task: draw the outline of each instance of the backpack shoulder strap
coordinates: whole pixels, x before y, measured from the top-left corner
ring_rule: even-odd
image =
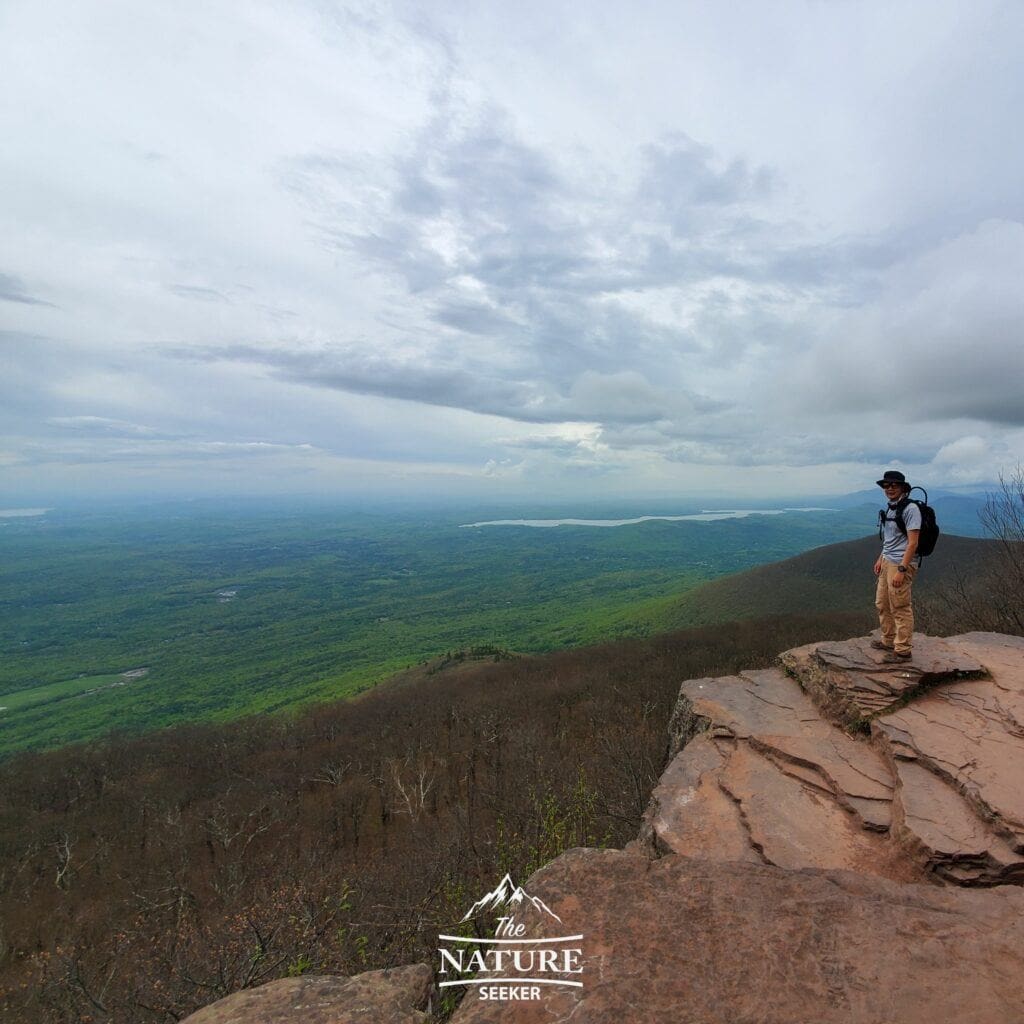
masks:
[[[898,501],[895,510],[895,521],[900,531],[906,536],[907,530],[904,519],[904,510],[913,499],[905,496]]]

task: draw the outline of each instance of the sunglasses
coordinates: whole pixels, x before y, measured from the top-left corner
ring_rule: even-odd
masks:
[[[883,489],[887,490],[895,488],[898,489],[902,489],[903,485],[899,483],[894,482],[892,483],[887,483],[883,485]]]

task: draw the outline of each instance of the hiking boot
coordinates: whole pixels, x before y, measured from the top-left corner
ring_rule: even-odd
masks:
[[[869,643],[871,648],[879,650],[892,652],[895,649],[890,645],[888,645],[879,640],[873,640]]]
[[[890,651],[883,659],[884,662],[906,663],[912,661],[912,652],[902,652]]]

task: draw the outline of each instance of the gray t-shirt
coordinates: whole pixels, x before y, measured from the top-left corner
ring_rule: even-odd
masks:
[[[886,510],[886,519],[883,532],[883,538],[882,557],[893,564],[897,564],[901,562],[907,546],[907,538],[900,529],[896,521],[896,506],[890,503]],[[903,521],[908,531],[921,529],[921,515],[919,507],[911,501],[903,510]],[[920,556],[913,560],[915,564],[920,564]]]

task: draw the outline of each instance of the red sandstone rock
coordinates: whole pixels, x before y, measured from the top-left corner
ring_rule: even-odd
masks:
[[[849,869],[902,881],[928,878],[953,885],[989,885],[1024,882],[1024,639],[972,633],[944,640],[919,638],[913,671],[885,664],[866,638],[799,648],[780,656],[797,680],[773,669],[683,682],[670,730],[675,755],[654,791],[641,834],[642,841],[658,851],[733,861],[761,862],[794,869],[807,867]],[[866,678],[882,695],[878,707],[900,706],[871,720],[872,741],[861,730],[847,734],[836,722],[867,722]]]
[[[941,684],[897,711],[874,720],[871,733],[880,749],[886,754],[897,781],[895,837],[933,871],[948,880],[964,884],[994,884],[1002,882],[1024,882],[1024,639],[990,634],[967,634],[947,641],[986,666],[990,677]]]
[[[924,688],[942,680],[984,673],[984,667],[965,650],[950,641],[914,633],[913,661],[895,664],[885,661],[885,653],[869,646],[873,636],[846,641],[811,644],[785,652],[780,657],[780,664],[793,674],[827,716],[848,728],[855,729],[874,716],[891,709]]]
[[[659,850],[718,859],[767,863],[794,869],[807,867],[859,869],[902,881],[922,876],[918,864],[894,850],[886,835],[890,826],[893,778],[883,756],[865,741],[849,736],[824,718],[795,681],[776,669],[684,682],[672,724],[677,743],[685,743],[659,781],[646,814],[642,837]]]
[[[434,972],[425,963],[365,973],[349,977],[327,976],[308,976],[282,979],[235,993],[188,1016],[181,1024],[421,1024],[428,1019]]]
[[[546,989],[536,1001],[483,1002],[471,991],[453,1018],[453,1024],[605,1024],[903,1024],[1005,1024],[1024,1020],[1024,893],[1014,887],[983,891],[900,884],[852,872],[791,871],[749,863],[727,863],[673,856],[648,861],[636,852],[574,850],[551,863],[525,883],[531,894],[541,897],[575,933],[583,933],[583,989]]]

